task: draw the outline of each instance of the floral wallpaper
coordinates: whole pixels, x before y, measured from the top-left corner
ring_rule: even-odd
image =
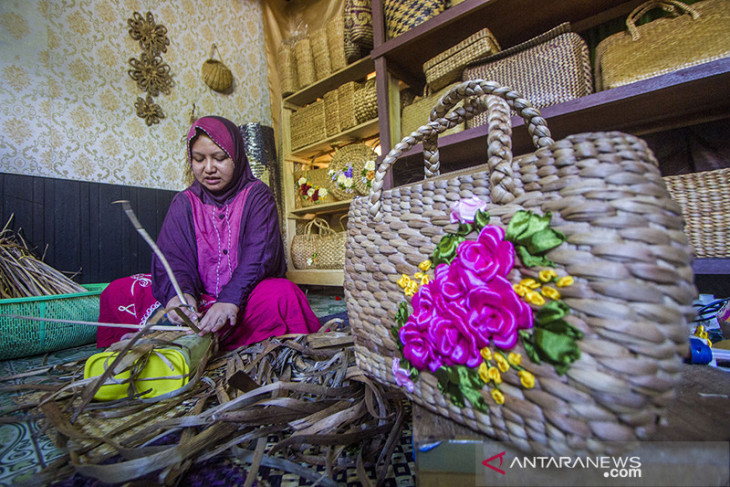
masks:
[[[1,0],[0,6],[0,172],[175,190],[185,187],[185,137],[194,103],[196,116],[212,114],[222,115],[240,124],[256,122],[271,126],[271,119],[260,0]],[[165,114],[160,123],[148,127],[144,119],[137,117],[134,102],[145,94],[128,74],[130,58],[138,58],[141,50],[138,42],[130,38],[128,21],[135,11],[142,13],[152,12],[156,23],[166,26],[170,44],[162,57],[170,66],[174,84],[169,93],[153,98]],[[222,60],[234,74],[234,90],[229,94],[218,93],[206,86],[201,77],[201,65],[209,58],[213,42],[217,45]]]

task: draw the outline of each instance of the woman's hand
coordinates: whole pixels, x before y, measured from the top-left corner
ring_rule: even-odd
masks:
[[[195,323],[200,317],[200,313],[196,312],[198,307],[197,300],[192,295],[185,293],[184,296],[187,302],[190,307],[184,306],[178,296],[174,296],[167,304],[166,309],[170,310],[165,314],[171,323],[181,326],[186,326],[183,320],[176,311],[171,310],[171,308],[179,307],[183,313]]]
[[[199,323],[199,327],[201,331],[199,335],[202,336],[209,333],[218,331],[227,325],[232,326],[236,324],[239,308],[235,304],[220,302],[215,302],[205,314]]]

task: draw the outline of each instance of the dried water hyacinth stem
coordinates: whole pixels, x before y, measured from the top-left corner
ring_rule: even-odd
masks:
[[[0,233],[0,299],[65,294],[72,293],[87,292],[87,289],[36,257],[19,234],[13,232],[9,227],[15,215],[11,215]]]

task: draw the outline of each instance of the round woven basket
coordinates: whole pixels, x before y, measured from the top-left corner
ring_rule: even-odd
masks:
[[[213,58],[215,51],[220,56],[217,46],[213,44],[210,58],[203,63],[201,70],[202,79],[210,88],[218,92],[226,92],[231,88],[233,81],[233,75],[229,68],[221,61],[214,59]]]
[[[329,172],[332,183],[330,188],[337,199],[346,200],[359,195],[367,195],[369,191],[369,183],[374,177],[375,162],[378,156],[366,143],[355,143],[337,149],[330,163]],[[368,171],[372,173],[371,178],[367,179]]]

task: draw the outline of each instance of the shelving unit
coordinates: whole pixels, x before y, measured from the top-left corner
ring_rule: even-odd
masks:
[[[374,61],[367,57],[359,60],[323,79],[283,99],[282,122],[282,140],[284,168],[283,175],[283,184],[286,243],[286,251],[290,252],[292,240],[296,232],[296,224],[298,220],[306,220],[317,216],[346,213],[351,201],[338,201],[300,208],[296,208],[295,186],[292,164],[309,164],[313,158],[337,146],[357,140],[370,138],[379,135],[379,122],[377,118],[345,130],[333,136],[309,145],[292,150],[289,131],[291,111],[295,110],[315,101],[326,93],[349,81],[362,79],[374,71]],[[286,276],[295,283],[305,285],[342,286],[344,278],[344,270],[301,270],[290,267]]]
[[[539,0],[466,0],[393,39],[385,40],[383,0],[373,0],[374,38],[375,46],[371,54],[376,70],[380,138],[383,157],[400,139],[400,101],[397,87],[400,80],[420,91],[425,82],[422,66],[424,62],[487,26],[504,48],[523,42],[565,21],[570,21],[574,31],[581,32],[616,18],[623,17],[645,0],[620,1],[612,0],[565,0],[558,2],[546,2]],[[706,122],[730,119],[730,59],[723,59],[613,89],[600,92],[541,110],[556,140],[571,134],[589,131],[617,130],[639,135]],[[443,173],[485,163],[487,126],[480,126],[438,139]],[[401,156],[386,179],[386,187],[408,183],[408,174],[418,174],[424,165],[420,145]],[[513,152],[517,155],[532,151],[533,147],[521,118],[514,117]],[[695,272],[707,274],[730,274],[730,259],[698,259],[695,263]]]

